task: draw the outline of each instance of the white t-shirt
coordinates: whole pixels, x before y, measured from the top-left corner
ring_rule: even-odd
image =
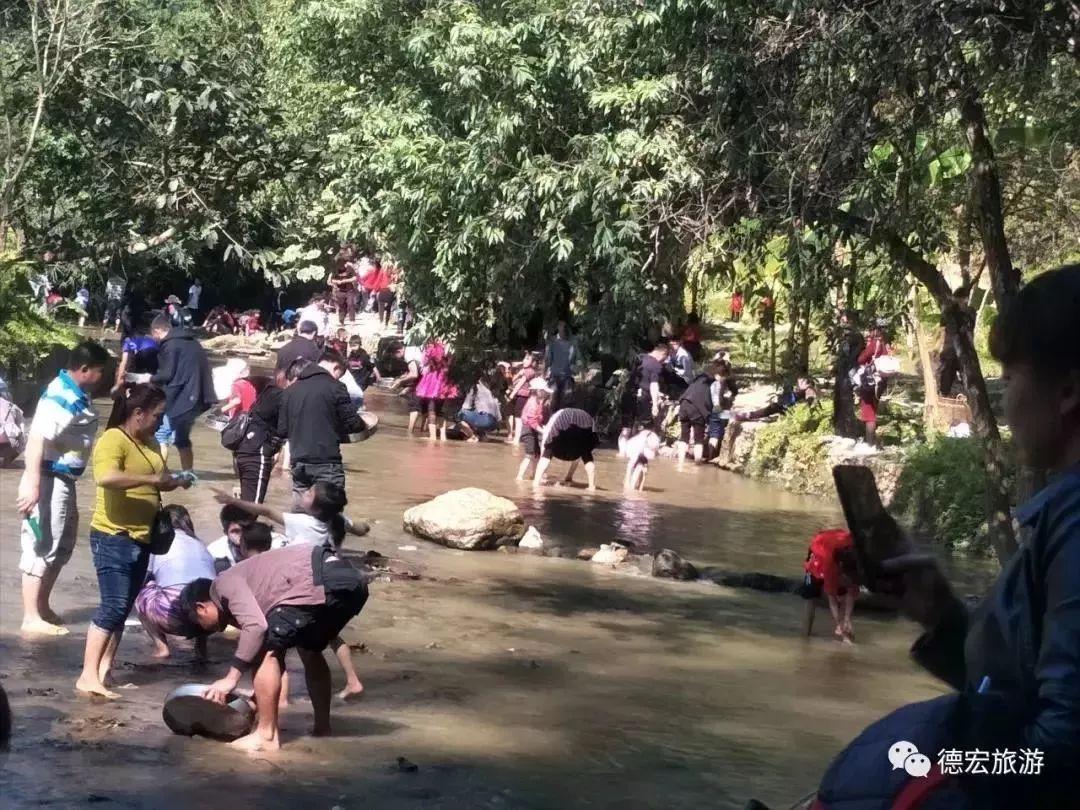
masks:
[[[304,544],[332,546],[330,528],[327,523],[309,514],[300,512],[283,512],[285,540],[284,545],[293,545]],[[348,517],[344,518],[346,528],[352,528],[352,523]]]
[[[655,460],[660,444],[659,436],[651,431],[641,431],[627,440],[624,446],[626,458],[634,461],[643,458],[647,461]]]
[[[126,281],[118,276],[111,276],[107,279],[106,286],[106,297],[108,301],[117,302],[123,298],[126,286]]]
[[[314,304],[310,304],[300,310],[297,317],[297,323],[299,324],[305,321],[311,321],[316,325],[319,335],[325,337],[329,335],[330,329],[330,319],[328,314],[325,310],[321,310]]]
[[[150,555],[147,573],[148,578],[152,578],[160,587],[165,588],[186,584],[200,578],[215,578],[214,558],[200,540],[177,528],[173,542],[166,555]]]
[[[227,560],[230,566],[236,564],[239,560],[236,555],[237,549],[231,544],[227,535],[223,535],[208,545],[206,548],[213,560]],[[282,535],[276,532],[271,532],[271,550],[283,547],[287,544],[286,538]]]
[[[199,309],[199,301],[202,289],[201,285],[193,284],[189,289],[189,297],[187,305],[188,309],[195,310]]]

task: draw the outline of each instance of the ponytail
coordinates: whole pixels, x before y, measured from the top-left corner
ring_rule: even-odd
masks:
[[[137,409],[150,410],[167,399],[164,390],[157,386],[150,383],[126,383],[117,390],[113,397],[113,407],[107,425],[109,429],[122,426]]]

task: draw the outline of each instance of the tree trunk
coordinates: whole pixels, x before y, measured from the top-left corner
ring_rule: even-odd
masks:
[[[975,93],[970,90],[962,95],[960,112],[963,129],[972,157],[971,179],[975,218],[983,244],[985,260],[990,273],[991,285],[999,313],[1016,297],[1020,285],[1020,272],[1012,265],[1004,228],[1000,181],[992,145],[987,135],[987,126],[982,105]]]
[[[1012,522],[1010,493],[1006,482],[1004,449],[992,410],[989,396],[974,343],[972,327],[973,320],[966,308],[953,301],[943,309],[947,333],[953,335],[964,387],[972,417],[972,431],[981,439],[984,449],[984,470],[987,477],[987,519],[989,540],[1002,566],[1018,548]]]

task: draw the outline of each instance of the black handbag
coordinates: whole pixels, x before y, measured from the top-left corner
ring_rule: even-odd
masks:
[[[175,531],[169,515],[165,509],[161,498],[160,491],[158,491],[158,508],[150,528],[148,547],[149,553],[155,555],[164,555],[170,550],[175,536]],[[153,464],[135,440],[121,429],[125,436],[139,452],[147,462],[153,470]],[[163,470],[165,466],[165,458],[161,457]]]
[[[239,449],[247,434],[250,420],[250,411],[233,416],[221,431],[220,438],[221,444],[223,448],[233,452]]]

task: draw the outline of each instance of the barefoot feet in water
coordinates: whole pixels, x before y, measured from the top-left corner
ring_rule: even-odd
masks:
[[[95,682],[87,681],[80,677],[75,684],[76,691],[83,695],[93,698],[99,699],[116,700],[120,698],[119,694],[110,690],[100,682]]]
[[[280,747],[280,743],[276,730],[271,738],[265,737],[257,730],[230,743],[230,747],[239,750],[250,752],[271,751],[277,751]]]
[[[339,699],[347,702],[359,699],[363,695],[364,689],[363,685],[358,681],[355,683],[346,685],[337,695]]]
[[[33,636],[61,636],[66,635],[70,632],[65,627],[49,622],[42,618],[24,620],[19,631],[24,635]]]

